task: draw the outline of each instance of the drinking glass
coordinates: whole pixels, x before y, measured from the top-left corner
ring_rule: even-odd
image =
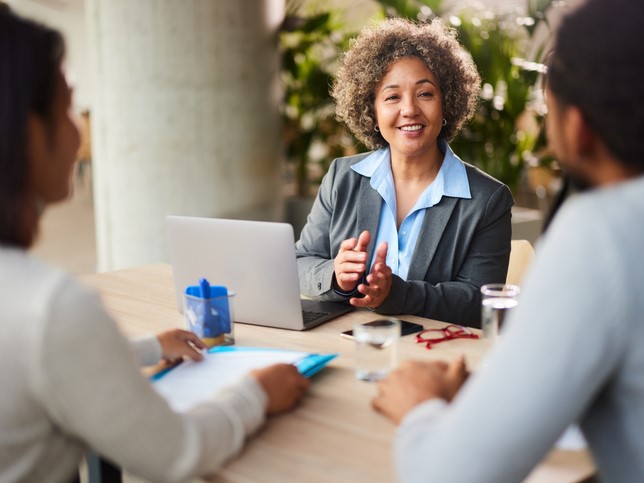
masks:
[[[377,320],[366,323],[354,325],[353,332],[356,344],[356,351],[355,355],[357,379],[368,381],[377,381],[384,378],[398,363],[398,341],[400,337],[400,323],[398,319],[391,318]]]
[[[482,330],[484,338],[495,339],[503,327],[504,321],[507,316],[507,312],[518,304],[518,296],[520,292],[520,287],[516,285],[506,284],[488,284],[481,287],[482,299]]]

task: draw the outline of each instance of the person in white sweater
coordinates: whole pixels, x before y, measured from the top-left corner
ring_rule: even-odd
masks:
[[[203,348],[201,341],[191,333],[178,330],[128,343],[94,293],[62,272],[42,264],[27,253],[37,234],[39,219],[45,206],[69,196],[72,170],[79,144],[79,132],[70,115],[71,94],[61,69],[64,50],[63,38],[55,31],[18,17],[0,4],[0,328],[0,482],[65,482],[74,479],[83,453],[89,447],[124,469],[154,482],[175,482],[215,473],[225,461],[238,452],[246,439],[270,415],[290,410],[300,400],[309,383],[294,366],[282,364],[256,371],[186,414],[175,414],[141,374],[139,365],[185,356],[201,358],[188,342]]]
[[[546,96],[548,104],[547,133],[555,155],[577,186],[588,188],[565,203],[537,247],[537,255],[525,281],[519,304],[506,320],[506,330],[480,370],[463,385],[466,374],[462,359],[446,363],[408,362],[381,383],[372,405],[399,425],[395,438],[395,461],[400,482],[516,482],[524,479],[570,423],[578,421],[590,447],[601,481],[630,483],[644,479],[644,264],[644,89],[644,42],[640,39],[644,18],[644,3],[627,0],[588,0],[562,20],[549,61]]]

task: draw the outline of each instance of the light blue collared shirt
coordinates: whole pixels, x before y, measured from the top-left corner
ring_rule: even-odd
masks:
[[[386,262],[393,272],[406,281],[412,256],[427,209],[439,203],[443,196],[471,199],[471,194],[465,167],[462,161],[453,152],[446,142],[442,146],[445,150],[445,156],[441,167],[435,179],[423,192],[410,212],[406,216],[398,230],[396,226],[396,196],[390,158],[389,147],[377,150],[351,168],[356,172],[371,179],[369,185],[379,193],[383,200],[381,208],[375,248],[383,241],[389,242]],[[375,262],[375,250],[370,264]]]

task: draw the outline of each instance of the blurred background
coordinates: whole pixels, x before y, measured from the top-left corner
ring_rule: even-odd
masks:
[[[476,165],[510,186],[517,202],[513,214],[513,238],[537,241],[543,216],[559,183],[559,167],[549,154],[544,137],[541,75],[554,28],[564,12],[583,0],[325,0],[181,0],[7,0],[13,10],[62,30],[67,42],[66,73],[74,91],[74,105],[82,135],[71,200],[47,210],[35,254],[74,273],[81,274],[168,261],[164,216],[171,214],[283,221],[293,224],[297,239],[322,177],[333,158],[366,150],[335,120],[333,104],[328,94],[338,57],[364,25],[393,15],[426,21],[438,16],[457,30],[459,39],[472,55],[482,77],[479,112],[451,145],[462,160]]]

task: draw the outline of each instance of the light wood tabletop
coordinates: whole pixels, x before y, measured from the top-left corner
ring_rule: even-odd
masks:
[[[370,403],[377,389],[374,384],[357,380],[354,375],[353,341],[340,337],[340,333],[358,323],[380,318],[377,314],[367,311],[355,311],[311,330],[302,332],[240,324],[234,324],[235,343],[239,346],[270,347],[321,353],[333,352],[340,354],[324,370],[313,376],[310,390],[300,406],[292,413],[271,419],[248,443],[240,455],[225,466],[214,481],[239,482],[389,482],[395,481],[392,460],[392,444],[395,427],[389,420],[372,410]],[[138,336],[184,326],[183,318],[177,310],[170,266],[165,263],[137,268],[84,276],[80,279],[99,291],[107,308],[127,336]],[[569,482],[580,481],[594,473],[594,467],[588,452],[554,450],[528,477],[527,482]],[[400,349],[401,359],[411,358],[445,360],[464,354],[469,368],[476,371],[489,347],[486,340],[461,339],[442,343],[427,351],[422,344],[416,344],[413,335],[401,338]],[[426,327],[443,327],[444,323],[412,316],[402,316],[407,320],[420,323]]]

